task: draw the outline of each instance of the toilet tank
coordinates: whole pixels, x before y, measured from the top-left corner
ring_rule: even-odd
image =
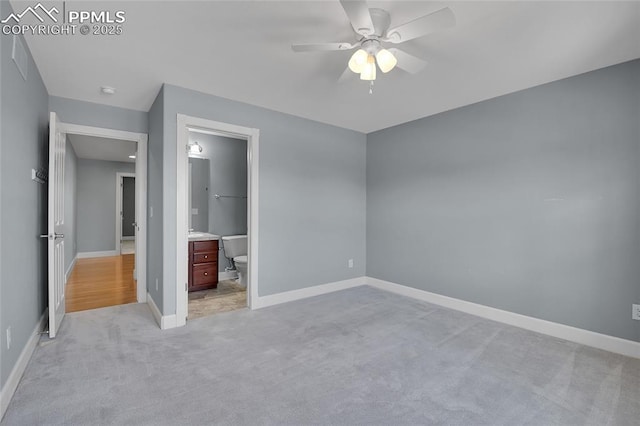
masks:
[[[222,240],[224,251],[226,257],[232,259],[238,256],[244,256],[248,254],[247,243],[247,235],[233,235],[231,236],[223,236]]]

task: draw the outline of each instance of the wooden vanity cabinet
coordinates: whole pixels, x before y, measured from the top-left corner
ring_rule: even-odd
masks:
[[[194,291],[217,288],[218,280],[218,240],[209,240],[205,241],[189,241],[189,260],[188,283],[188,291]]]

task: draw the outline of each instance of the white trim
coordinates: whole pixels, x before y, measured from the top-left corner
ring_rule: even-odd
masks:
[[[235,137],[247,141],[248,203],[248,275],[247,304],[250,309],[255,309],[258,298],[258,240],[259,232],[258,228],[259,178],[259,130],[185,115],[177,113],[177,134],[176,155],[177,153],[176,182],[177,193],[176,200],[176,273],[175,280],[166,279],[165,283],[176,281],[176,326],[185,326],[188,309],[188,297],[184,285],[187,281],[188,272],[187,268],[188,250],[188,202],[187,198],[188,188],[187,170],[188,158],[187,148],[189,135],[189,131],[196,131],[209,134],[222,134],[228,137]]]
[[[137,282],[137,301],[145,304],[147,293],[147,279],[146,275],[147,265],[147,243],[146,239],[147,233],[147,170],[148,134],[66,123],[60,123],[60,131],[67,134],[85,135],[110,139],[133,141],[137,143],[137,147],[135,167],[136,187],[136,222],[138,226],[136,233],[135,264],[134,268]],[[119,242],[116,238],[116,253],[120,251]],[[93,252],[84,257],[95,257]],[[104,256],[109,256],[118,254],[101,254]],[[82,258],[79,253],[77,257]]]
[[[122,214],[121,214],[123,206],[122,207],[123,195],[123,177],[129,177],[136,178],[136,174],[128,172],[116,172],[116,206],[115,211],[116,215],[115,228],[115,249],[119,255],[121,252],[121,242],[124,238],[122,235]],[[126,237],[134,239],[135,237]]]
[[[374,278],[366,277],[366,283],[373,287],[459,311],[506,324],[562,339],[635,358],[640,358],[640,342],[632,341],[545,320],[527,316],[438,294]]]
[[[153,315],[154,319],[161,329],[168,329],[176,327],[176,315],[162,316],[161,312],[155,303],[153,299],[149,293],[147,293],[146,302]]]
[[[328,283],[309,287],[260,297],[255,301],[253,309],[257,309],[280,304],[316,296],[329,293],[343,290],[364,285],[366,284],[366,277],[359,277],[357,278]]]
[[[0,391],[0,420],[2,419],[17,388],[27,366],[35,350],[40,337],[40,332],[45,328],[48,317],[48,311],[47,308],[37,323],[30,337],[21,352],[19,357],[14,366],[6,382]]]
[[[113,139],[133,141],[136,142],[140,141],[140,137],[145,137],[148,135],[141,133],[124,131],[112,129],[81,125],[66,123],[60,123],[60,129],[63,133],[80,135],[102,137]]]
[[[218,280],[220,281],[224,280],[237,279],[238,276],[236,271],[226,271],[222,272],[218,272]]]
[[[65,285],[68,280],[71,273],[73,269],[78,258],[77,253],[76,256],[75,256],[67,269],[66,273],[65,274]]]
[[[135,236],[124,236],[126,237],[121,237],[121,241],[135,241]]]
[[[136,186],[135,190],[136,196],[136,214],[135,219],[137,224],[135,236],[135,275],[137,290],[137,299],[138,303],[144,303],[147,299],[147,208],[148,186],[147,177],[148,155],[148,134],[141,134],[138,140],[136,158]]]
[[[146,302],[157,324],[161,327],[162,323],[162,315],[159,309],[155,303],[151,295],[148,292],[147,297],[147,302]]]
[[[77,253],[76,257],[77,259],[92,258],[104,257],[115,256],[119,255],[119,252],[115,250],[108,250],[110,251],[105,251],[85,252],[81,252]]]

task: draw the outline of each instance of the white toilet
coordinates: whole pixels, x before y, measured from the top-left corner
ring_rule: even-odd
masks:
[[[246,287],[247,283],[248,246],[247,243],[247,235],[234,235],[232,236],[223,236],[222,240],[225,256],[226,257],[233,260],[233,262],[238,273],[238,281],[241,286]]]

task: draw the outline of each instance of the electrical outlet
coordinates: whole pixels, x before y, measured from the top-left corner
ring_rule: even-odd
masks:
[[[632,319],[636,320],[640,320],[640,304],[633,304],[632,307]]]
[[[352,268],[354,267],[354,263],[353,259],[349,259],[348,262],[348,268]]]
[[[155,281],[155,289],[157,292],[159,288],[158,285],[158,278],[156,278]]]
[[[6,331],[6,337],[7,349],[10,349],[11,345],[12,336],[11,335],[11,326],[9,326]]]

